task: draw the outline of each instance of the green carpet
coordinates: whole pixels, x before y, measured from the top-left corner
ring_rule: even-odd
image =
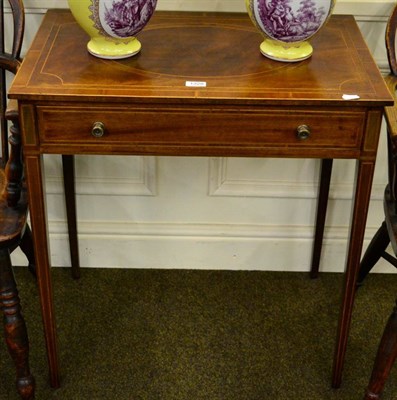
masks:
[[[357,294],[342,386],[338,391],[331,388],[330,381],[341,286],[343,275],[324,273],[318,280],[311,280],[303,273],[167,270],[83,269],[80,281],[71,280],[69,269],[53,268],[53,279],[63,386],[56,390],[49,388],[43,336],[35,281],[25,268],[15,268],[31,344],[30,363],[37,384],[36,399],[90,400],[96,399],[171,400],[240,400],[289,399],[328,400],[361,399],[369,378],[377,346],[386,321],[393,307],[397,291],[397,275],[372,274]],[[4,344],[0,350],[0,399],[18,399],[14,387],[14,370]],[[397,399],[397,377],[391,376],[384,393],[383,400]]]

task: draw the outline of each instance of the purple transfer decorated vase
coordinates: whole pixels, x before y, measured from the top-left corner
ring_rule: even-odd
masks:
[[[265,39],[260,46],[260,50],[263,55],[274,60],[289,62],[300,61],[310,57],[312,55],[313,49],[308,40],[319,31],[321,27],[325,25],[331,15],[336,0],[246,0],[246,6],[250,17],[256,26],[262,33]]]
[[[157,0],[68,0],[69,7],[76,20],[83,29],[87,32],[91,39],[87,45],[87,49],[91,54],[100,58],[111,59],[120,59],[129,57],[138,53],[141,48],[141,44],[135,37],[146,25],[155,11]]]

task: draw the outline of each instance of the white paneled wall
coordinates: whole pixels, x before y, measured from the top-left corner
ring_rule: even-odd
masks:
[[[140,157],[76,156],[78,222],[81,263],[84,267],[163,268],[203,268],[307,271],[309,267],[312,242],[318,178],[319,160],[310,160]],[[344,266],[355,161],[335,160],[322,264],[322,271],[341,272]],[[354,14],[381,71],[387,72],[387,60],[384,48],[384,30],[388,15],[395,2],[386,0],[348,1],[339,0],[334,13]],[[45,156],[52,263],[56,266],[68,266],[69,262],[60,161],[58,156]],[[383,129],[372,195],[366,238],[366,245],[383,220],[382,199],[386,176],[385,133]],[[158,10],[245,11],[244,0],[158,0]],[[27,47],[34,35],[47,8],[67,8],[67,0],[25,0],[27,19],[25,42]],[[375,271],[393,272],[393,268],[381,261]],[[14,262],[20,264],[25,262],[21,253],[16,252]]]

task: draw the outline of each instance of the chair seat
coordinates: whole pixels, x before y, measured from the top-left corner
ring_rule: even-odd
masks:
[[[5,177],[4,170],[0,168],[0,194],[1,192],[0,201],[0,248],[4,245],[8,246],[11,241],[18,241],[23,235],[26,223],[28,206],[26,188],[23,188],[21,192],[21,197],[17,206],[13,208],[8,206],[6,199],[4,195],[5,189]]]

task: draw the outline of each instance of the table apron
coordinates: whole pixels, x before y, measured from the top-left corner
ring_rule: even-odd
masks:
[[[375,158],[378,139],[378,126],[382,113],[380,109],[369,110],[365,107],[314,107],[310,108],[278,107],[199,106],[167,105],[121,105],[75,104],[71,103],[50,105],[46,104],[22,104],[20,108],[24,125],[22,130],[25,152],[30,153],[82,154],[112,154],[202,156],[281,157],[302,158]],[[98,124],[103,128],[99,135],[95,135],[94,128]],[[300,135],[299,132],[302,127],[307,134]]]

